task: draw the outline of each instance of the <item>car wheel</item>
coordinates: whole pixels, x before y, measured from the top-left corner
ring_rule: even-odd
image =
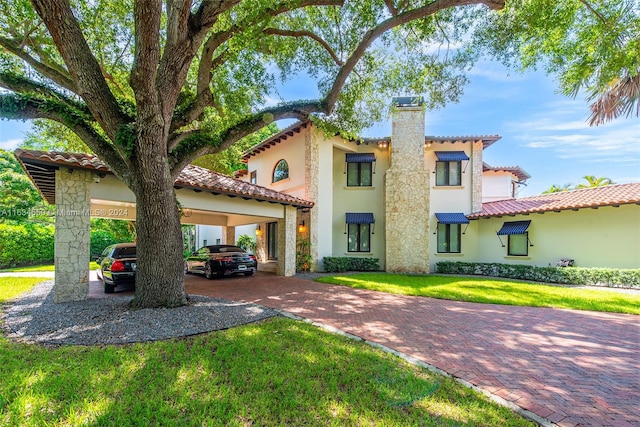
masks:
[[[251,276],[255,273],[252,271],[247,272],[243,273],[246,275],[244,276]]]
[[[103,276],[102,282],[103,280],[104,292],[107,293],[114,293],[115,289],[115,285],[106,283]]]
[[[205,278],[211,280],[213,277],[213,273],[211,263],[207,263],[205,266],[204,272]]]

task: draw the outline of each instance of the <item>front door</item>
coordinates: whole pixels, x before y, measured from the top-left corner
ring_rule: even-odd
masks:
[[[271,222],[267,224],[267,256],[269,260],[278,260],[278,235],[277,222]]]

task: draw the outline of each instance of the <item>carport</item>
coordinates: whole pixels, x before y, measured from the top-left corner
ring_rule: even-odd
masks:
[[[89,287],[90,217],[131,220],[136,219],[136,204],[134,195],[109,169],[97,156],[88,154],[51,152],[17,149],[15,155],[45,200],[56,207],[55,230],[55,281],[54,290],[56,302],[83,300],[87,298]],[[307,210],[314,206],[312,202],[232,178],[200,167],[189,165],[180,174],[174,186],[181,207],[183,224],[222,225],[227,242],[235,242],[235,226],[267,222],[277,222],[277,233],[278,257],[276,274],[284,276],[295,275],[296,247],[296,218],[298,209]]]

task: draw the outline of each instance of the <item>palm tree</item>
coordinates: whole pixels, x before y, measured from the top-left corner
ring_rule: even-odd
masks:
[[[587,181],[587,184],[579,184],[574,188],[578,189],[585,188],[589,188],[605,186],[615,184],[611,179],[604,177],[596,177],[592,175],[587,175],[582,178]]]
[[[627,70],[627,74],[611,82],[607,89],[599,95],[594,94],[589,100],[596,100],[589,106],[592,113],[589,120],[590,126],[597,126],[615,119],[623,115],[629,117],[633,115],[634,109],[636,117],[640,117],[640,68],[633,77]]]
[[[560,186],[553,184],[550,188],[542,192],[542,194],[548,194],[567,191],[573,189],[570,184],[565,184],[561,186]]]

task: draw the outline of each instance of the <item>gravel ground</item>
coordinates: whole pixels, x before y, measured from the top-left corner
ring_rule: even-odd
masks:
[[[2,309],[0,315],[9,338],[30,343],[61,345],[94,345],[117,344],[160,340],[204,333],[250,323],[279,315],[277,311],[259,305],[191,295],[189,305],[171,309],[146,309],[132,310],[127,306],[133,298],[125,296],[56,304],[53,300],[53,280],[37,284],[31,291],[8,303]]]

